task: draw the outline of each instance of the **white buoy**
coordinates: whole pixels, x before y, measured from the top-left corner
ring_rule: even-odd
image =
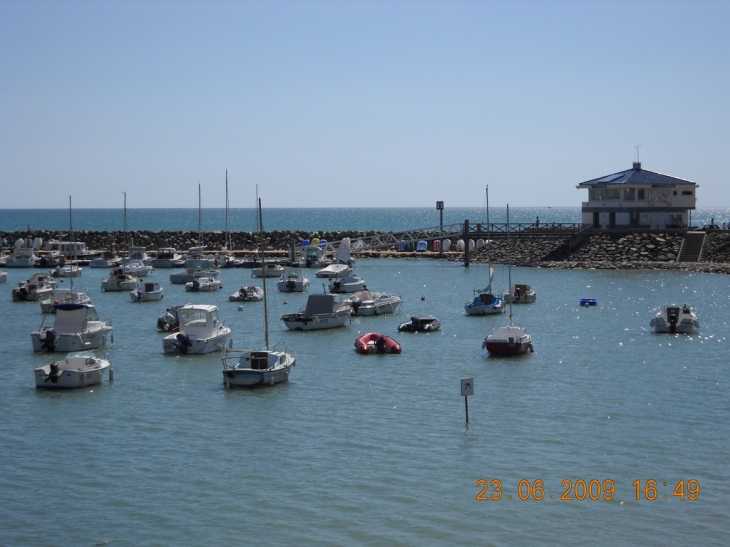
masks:
[[[239,305],[238,307],[238,311],[243,311],[243,309],[244,309],[242,305]]]
[[[109,370],[109,381],[112,382],[113,382],[113,370],[111,367]]]

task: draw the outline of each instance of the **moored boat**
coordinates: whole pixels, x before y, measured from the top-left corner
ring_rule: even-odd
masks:
[[[83,387],[100,384],[107,369],[111,367],[110,361],[106,358],[102,359],[97,357],[92,352],[72,352],[67,355],[65,359],[51,362],[34,369],[36,388],[57,389],[66,389]]]
[[[412,316],[410,320],[399,325],[397,330],[400,332],[422,332],[426,333],[435,331],[440,329],[441,325],[440,320],[431,315],[426,315],[424,316]]]
[[[697,316],[688,305],[684,304],[683,306],[675,305],[667,305],[657,312],[655,316],[650,323],[656,333],[669,333],[673,334],[677,333],[690,334],[695,332],[700,326]]]
[[[100,320],[94,306],[89,304],[68,303],[70,304],[54,304],[55,312],[55,320],[52,326],[45,326],[45,321],[53,315],[46,314],[39,330],[31,333],[33,350],[37,352],[43,351],[52,352],[69,352],[93,349],[106,346],[107,336],[112,330],[111,323]]]
[[[219,317],[217,305],[188,304],[177,309],[177,314],[179,323],[178,332],[166,336],[163,340],[163,349],[165,353],[190,354],[205,354],[223,350],[230,336],[232,330],[223,324]]]
[[[389,353],[400,354],[402,350],[402,346],[392,338],[378,333],[371,332],[363,335],[355,340],[354,344],[357,352],[361,354],[369,354],[373,353],[384,354]]]
[[[163,299],[163,288],[158,283],[152,282],[145,282],[143,283],[138,283],[137,287],[130,294],[132,302],[142,302],[157,301]]]
[[[288,329],[302,331],[316,330],[334,328],[345,325],[350,316],[352,308],[348,303],[341,300],[339,295],[331,294],[310,294],[305,308],[296,313],[283,315],[281,319],[285,324]]]

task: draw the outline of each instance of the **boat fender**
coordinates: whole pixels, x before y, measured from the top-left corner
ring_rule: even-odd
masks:
[[[274,377],[272,376],[269,381],[270,385],[272,385],[273,386],[275,382],[274,379]]]

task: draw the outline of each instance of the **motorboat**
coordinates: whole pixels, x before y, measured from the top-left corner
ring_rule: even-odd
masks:
[[[238,359],[228,356],[223,358],[223,381],[228,387],[239,386],[249,386],[272,385],[288,381],[291,370],[298,362],[288,351],[269,347],[269,309],[266,298],[266,277],[263,281],[264,315],[264,329],[265,349],[254,351],[248,350],[242,351]],[[259,224],[261,232],[263,232],[263,222],[261,214],[261,202],[259,202]]]
[[[79,291],[74,291],[72,286],[71,288],[58,288],[54,289],[52,295],[48,298],[40,300],[41,313],[55,313],[54,304],[60,304],[74,303],[77,304],[87,304],[91,303],[90,297],[86,293]]]
[[[309,280],[304,275],[303,268],[286,268],[279,281],[277,284],[277,289],[281,292],[303,292],[309,287]]]
[[[217,305],[188,304],[177,309],[179,324],[178,332],[166,336],[163,340],[163,349],[165,353],[190,354],[205,354],[223,350],[231,334],[231,328],[224,325],[219,317]]]
[[[513,303],[517,304],[528,303],[534,303],[536,300],[536,293],[529,285],[523,284],[513,284],[508,292],[505,292],[503,300],[507,303]]]
[[[258,278],[266,277],[269,278],[275,277],[279,277],[284,274],[285,269],[282,265],[274,263],[263,263],[262,267],[256,267],[252,269],[252,276]]]
[[[302,241],[302,257],[299,261],[299,266],[310,268],[322,268],[332,263],[332,260],[327,256],[324,248],[320,247],[318,238],[314,238],[311,243],[307,240]]]
[[[420,332],[427,333],[439,330],[441,325],[439,319],[431,315],[427,315],[423,316],[412,316],[410,320],[399,325],[397,330],[400,332]]]
[[[106,346],[107,335],[112,331],[111,323],[100,320],[93,304],[54,304],[55,312],[55,320],[52,326],[44,326],[45,322],[52,314],[46,314],[39,330],[31,333],[31,337],[34,351],[65,352],[88,350]]]
[[[483,348],[486,348],[490,354],[503,355],[514,355],[523,354],[529,351],[534,352],[531,336],[524,327],[511,324],[509,325],[496,328],[492,333],[486,337],[483,343]]]
[[[145,265],[151,265],[151,258],[146,251],[146,247],[140,246],[130,246],[128,255],[125,261],[137,260],[141,261]]]
[[[354,343],[357,353],[364,354],[372,354],[370,353],[384,354],[391,353],[396,354],[400,354],[402,350],[402,346],[392,338],[378,333],[370,332],[356,339]]]
[[[186,291],[193,292],[207,292],[221,289],[223,286],[221,281],[213,277],[200,277],[192,280],[192,281],[185,284]]]
[[[339,295],[333,294],[323,294],[310,294],[306,306],[297,313],[283,315],[281,319],[289,330],[305,331],[334,328],[344,325],[350,316],[352,309],[348,302],[342,301]]]
[[[177,332],[179,327],[179,319],[178,310],[184,307],[187,304],[180,304],[182,305],[177,305],[166,308],[166,312],[157,318],[157,329],[163,332]]]
[[[319,278],[344,278],[349,276],[352,272],[353,268],[347,264],[331,264],[317,271],[315,275]]]
[[[138,278],[127,273],[126,273],[122,267],[118,267],[113,269],[109,277],[101,281],[101,289],[104,291],[130,291],[134,290],[138,282]]]
[[[184,261],[183,256],[178,253],[175,248],[169,247],[162,247],[158,249],[157,256],[151,259],[150,265],[155,268],[167,268],[180,267],[184,265]]]
[[[144,302],[157,301],[163,299],[163,289],[157,282],[146,282],[142,283],[138,283],[137,286],[130,294],[132,302]]]
[[[116,267],[121,265],[122,259],[118,256],[114,250],[108,250],[103,252],[102,256],[94,257],[89,263],[89,268],[109,268]]]
[[[11,255],[7,259],[5,265],[7,268],[28,267],[36,266],[35,265],[38,259],[34,252],[34,248],[30,247],[18,246],[17,244],[22,241],[22,237],[16,244]]]
[[[12,289],[11,293],[13,301],[19,302],[26,301],[38,301],[50,297],[57,287],[57,283],[52,280],[51,272],[43,272],[45,273],[36,272],[29,279],[24,282],[19,283],[17,288]]]
[[[690,334],[695,332],[700,326],[697,316],[687,304],[681,306],[672,304],[664,306],[655,316],[650,322],[650,326],[654,327],[655,333],[683,333]]]
[[[582,298],[584,299],[580,299],[580,305],[584,307],[589,307],[598,305],[597,304],[597,299],[591,298]]]
[[[140,259],[125,259],[122,264],[122,268],[126,274],[139,278],[144,277],[154,272],[154,268],[150,265],[146,264]]]
[[[353,315],[360,316],[371,316],[396,313],[402,302],[402,297],[385,292],[372,292],[368,290],[354,292],[349,300],[353,311]]]
[[[364,279],[353,274],[343,278],[333,278],[329,284],[329,290],[333,293],[352,293],[365,289],[365,283]]]
[[[97,357],[92,352],[72,352],[67,355],[65,359],[52,362],[34,369],[36,388],[59,389],[77,388],[100,384],[107,369],[111,367],[110,361],[106,358],[102,359]]]
[[[509,356],[523,354],[528,352],[534,352],[531,336],[524,327],[518,326],[513,324],[512,306],[514,298],[509,300],[509,324],[495,329],[485,339],[482,345],[490,354]],[[511,253],[511,247],[509,237],[509,205],[507,205],[507,229],[508,253]],[[508,264],[509,285],[514,288],[511,281],[511,264]],[[526,290],[521,295],[527,294]],[[515,295],[514,290],[511,294]]]
[[[60,265],[56,266],[51,275],[55,277],[79,277],[81,274],[83,269],[76,264],[68,264],[62,265],[58,264]]]
[[[215,277],[220,274],[220,270],[214,268],[211,261],[206,258],[195,258],[185,261],[185,270],[181,272],[175,272],[170,275],[170,282],[174,284],[185,284],[190,282],[197,278],[204,277]]]
[[[352,267],[355,265],[355,261],[351,255],[351,241],[349,237],[344,237],[340,242],[340,244],[335,253],[333,262],[339,264],[346,264]]]
[[[264,296],[264,292],[262,288],[254,285],[250,285],[246,286],[243,286],[235,292],[229,296],[229,301],[246,302],[257,302],[263,300]]]

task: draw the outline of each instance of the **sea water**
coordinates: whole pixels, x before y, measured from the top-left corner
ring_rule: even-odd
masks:
[[[264,213],[264,229],[268,231],[283,230],[316,232],[353,230],[364,231],[401,231],[442,226],[441,213],[434,208],[265,208]],[[73,209],[72,216],[74,230],[121,232],[125,228],[130,231],[199,231],[224,231],[226,227],[226,211],[218,209],[128,209],[125,217],[122,209]],[[69,209],[0,209],[0,231],[26,230],[29,225],[35,230],[69,230]],[[510,222],[515,223],[531,224],[538,221],[542,224],[559,223],[581,223],[581,211],[579,207],[542,207],[538,208],[510,207]],[[445,208],[443,212],[443,225],[462,223],[467,219],[472,223],[506,223],[506,207],[490,207],[488,214],[485,206],[467,208]],[[252,208],[233,208],[228,211],[228,230],[248,232],[258,230],[257,211]],[[692,212],[692,225],[702,226],[714,220],[717,225],[730,220],[730,207],[699,208]]]
[[[99,284],[108,271],[86,268],[74,284],[86,287],[102,319],[113,320],[114,346],[108,349],[115,381],[62,393],[35,389],[32,369],[60,356],[32,352],[30,334],[42,322],[38,303],[12,303],[9,290],[33,271],[14,268],[0,289],[0,367],[0,545],[136,546],[141,545],[367,545],[371,546],[472,545],[726,545],[730,527],[726,509],[730,498],[728,435],[730,371],[728,356],[730,304],[726,276],[680,272],[512,269],[512,282],[529,283],[539,294],[536,304],[513,306],[514,321],[531,332],[536,353],[514,358],[491,358],[481,346],[485,336],[508,321],[508,316],[465,316],[463,306],[487,281],[487,267],[424,259],[362,259],[355,266],[370,288],[403,295],[403,309],[396,315],[356,318],[342,328],[311,332],[289,332],[279,318],[305,304],[308,294],[280,294],[269,280],[271,341],[286,344],[298,361],[287,383],[255,389],[228,389],[223,386],[221,355],[165,356],[155,319],[170,305],[188,302],[215,304],[233,331],[234,348],[260,348],[264,342],[263,303],[228,302],[228,295],[252,280],[248,269],[222,270],[223,291],[193,294],[167,281],[171,270],[158,269],[149,279],[162,283],[166,295],[161,302],[132,303],[128,293],[101,292]],[[669,301],[694,307],[702,328],[694,335],[655,335],[648,324],[657,310]],[[404,347],[401,355],[358,355],[353,345],[357,336],[376,331],[394,337]],[[428,334],[397,333],[397,325],[418,314],[433,314],[442,321],[441,331]],[[468,398],[468,425],[459,380],[473,376],[476,393]],[[497,265],[494,288],[506,290],[508,269]],[[323,291],[323,283],[309,269],[310,293]],[[580,298],[597,298],[597,307],[579,307]]]

